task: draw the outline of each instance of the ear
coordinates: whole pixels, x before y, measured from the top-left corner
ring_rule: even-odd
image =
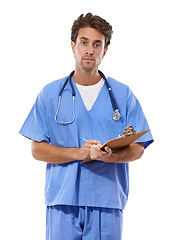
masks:
[[[108,47],[106,48],[104,48],[103,55],[102,56],[102,60],[106,54],[106,53],[108,49]]]
[[[72,52],[75,54],[75,42],[73,41],[71,41]]]

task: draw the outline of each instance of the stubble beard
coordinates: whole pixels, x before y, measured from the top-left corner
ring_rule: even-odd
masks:
[[[78,63],[81,69],[82,69],[88,72],[92,72],[94,70],[98,68],[99,64],[95,64],[97,63],[94,61],[92,63],[85,61],[87,62],[83,62],[83,60],[81,60],[80,63]]]

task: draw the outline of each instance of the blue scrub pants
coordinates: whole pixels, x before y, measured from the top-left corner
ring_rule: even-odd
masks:
[[[121,240],[122,232],[122,228],[123,214],[121,210],[117,209],[106,208],[88,207],[79,207],[63,205],[59,205],[55,206],[47,207],[46,235],[46,240]]]

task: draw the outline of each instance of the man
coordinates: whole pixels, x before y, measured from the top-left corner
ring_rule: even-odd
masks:
[[[109,46],[112,34],[112,27],[103,19],[89,13],[79,17],[72,26],[71,39],[72,50],[75,57],[75,70],[64,86],[67,77],[53,82],[44,87],[40,93],[33,107],[20,132],[22,134],[32,140],[32,154],[35,159],[47,162],[45,194],[47,207],[47,223],[46,240],[76,240],[80,239],[87,240],[120,240],[122,233],[122,224],[123,210],[127,201],[129,188],[128,169],[128,163],[138,159],[142,156],[144,149],[153,141],[150,131],[137,141],[129,146],[113,153],[109,147],[105,147],[104,152],[101,148],[102,144],[111,139],[118,137],[127,125],[132,125],[137,132],[149,129],[147,122],[140,105],[135,96],[127,86],[109,77],[107,81],[98,70],[99,65],[105,56]],[[111,87],[112,92],[116,99],[121,116],[115,122],[112,117],[113,109],[106,81]],[[80,165],[81,161],[87,159],[94,160]]]

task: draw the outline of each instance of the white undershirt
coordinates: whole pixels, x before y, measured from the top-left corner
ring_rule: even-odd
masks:
[[[95,102],[101,90],[103,85],[104,85],[105,80],[102,78],[97,84],[86,86],[81,85],[77,84],[76,85],[81,95],[83,101],[85,105],[87,110],[89,111],[91,109]]]

